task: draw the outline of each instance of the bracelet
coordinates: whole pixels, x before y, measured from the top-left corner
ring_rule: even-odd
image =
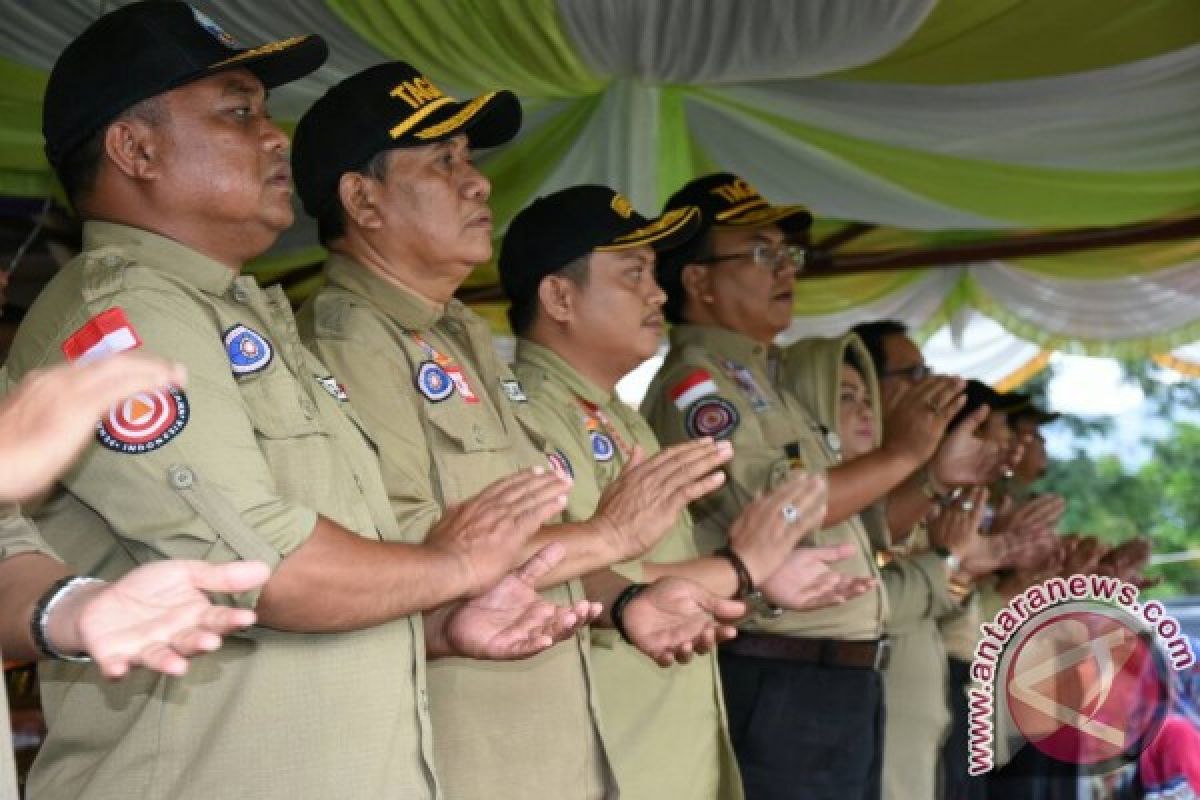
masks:
[[[90,663],[92,659],[85,654],[66,654],[59,651],[50,643],[47,629],[51,613],[61,600],[75,588],[84,585],[105,583],[100,579],[84,576],[71,576],[61,579],[52,584],[41,597],[35,607],[31,620],[31,634],[36,648],[40,654],[47,658],[78,663]]]
[[[743,560],[731,547],[727,545],[716,550],[713,555],[717,557],[726,559],[732,566],[737,576],[738,586],[736,597],[744,598],[755,592],[755,586],[751,575]]]
[[[624,625],[623,616],[625,610],[629,603],[650,586],[645,583],[629,583],[619,594],[613,603],[610,612],[610,616],[614,627],[626,643],[633,644]]]
[[[952,575],[958,572],[962,565],[961,559],[949,549],[942,546],[938,546],[934,548],[935,554],[943,561],[948,575]]]

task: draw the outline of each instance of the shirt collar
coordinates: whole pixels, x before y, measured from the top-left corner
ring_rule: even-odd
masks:
[[[542,370],[562,384],[569,390],[584,400],[596,406],[607,406],[614,400],[613,393],[605,391],[587,379],[553,350],[524,338],[518,338],[516,349],[517,362]]]
[[[239,274],[229,267],[214,260],[179,242],[143,229],[116,223],[90,220],[83,224],[83,247],[85,251],[108,247],[116,247],[139,265],[167,273],[209,294],[220,295],[227,292]]]
[[[369,300],[402,328],[419,332],[433,328],[442,318],[451,318],[467,324],[467,309],[460,301],[452,298],[441,310],[414,292],[382,277],[349,256],[331,252],[325,267],[326,280],[330,285],[337,286]]]
[[[669,338],[673,348],[694,344],[712,352],[716,355],[745,364],[754,363],[766,370],[768,357],[773,354],[776,348],[767,346],[740,333],[722,327],[683,324],[674,326],[670,329]]]

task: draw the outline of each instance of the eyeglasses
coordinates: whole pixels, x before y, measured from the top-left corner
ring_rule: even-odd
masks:
[[[718,255],[703,259],[699,259],[697,263],[710,264],[730,260],[744,259],[748,258],[757,266],[779,272],[789,261],[801,271],[806,264],[808,251],[802,246],[787,243],[777,246],[772,246],[765,243],[760,243],[753,246],[751,250],[746,252]]]
[[[899,377],[904,378],[913,382],[919,382],[932,375],[933,371],[928,365],[921,363],[906,368],[884,371],[880,378]]]

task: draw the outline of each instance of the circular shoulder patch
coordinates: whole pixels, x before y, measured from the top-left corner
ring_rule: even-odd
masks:
[[[262,335],[243,325],[239,324],[231,328],[225,333],[223,338],[230,364],[235,375],[251,374],[265,369],[273,359],[273,349],[268,341]]]
[[[547,458],[553,471],[561,477],[573,480],[574,476],[572,465],[567,457],[559,448],[547,454]]]
[[[614,445],[612,439],[606,434],[596,431],[592,431],[590,435],[592,451],[596,462],[606,462],[612,460],[614,453]]]
[[[182,390],[170,389],[137,393],[117,403],[99,424],[97,430],[97,439],[105,448],[127,454],[139,454],[153,451],[163,446],[182,432],[189,420],[190,412],[188,401]]]
[[[727,437],[734,431],[740,420],[736,407],[722,397],[708,397],[696,402],[688,409],[685,420],[685,425],[688,435],[693,438],[710,437],[718,439]]]
[[[420,364],[415,380],[418,391],[432,402],[440,402],[446,399],[454,392],[455,384],[443,368],[433,361],[425,361]]]

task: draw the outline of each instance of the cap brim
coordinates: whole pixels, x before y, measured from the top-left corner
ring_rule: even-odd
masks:
[[[777,206],[756,204],[743,209],[736,206],[717,215],[714,224],[719,226],[740,227],[760,226],[774,224],[778,225],[787,232],[798,232],[806,230],[812,225],[813,217],[807,210],[800,206]]]
[[[608,252],[620,251],[645,246],[651,247],[657,252],[672,250],[692,239],[699,230],[701,224],[699,208],[691,206],[668,211],[648,224],[618,238],[608,244],[592,248],[597,251]]]
[[[503,90],[484,94],[463,103],[450,103],[443,106],[450,113],[439,115],[439,120],[414,131],[414,136],[423,143],[434,143],[462,133],[467,136],[472,148],[488,148],[503,144],[514,138],[519,130],[522,117],[520,102],[514,92]]]
[[[309,34],[272,42],[246,50],[210,66],[205,72],[210,74],[232,69],[246,69],[253,73],[268,89],[286,84],[312,73],[322,65],[328,56],[328,47],[322,36]]]

